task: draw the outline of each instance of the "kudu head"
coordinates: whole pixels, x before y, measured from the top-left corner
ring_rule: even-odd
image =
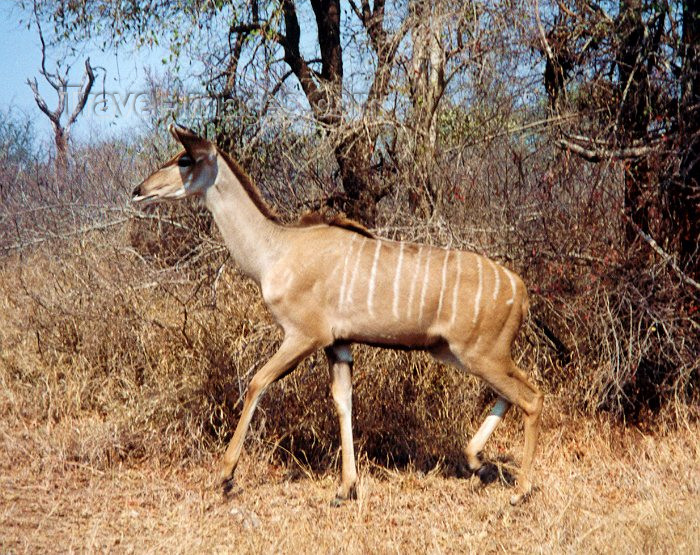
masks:
[[[148,204],[165,200],[177,200],[195,195],[201,195],[211,186],[215,183],[218,174],[217,155],[217,150],[214,144],[200,137],[190,130],[176,125],[171,124],[169,128],[170,132],[182,145],[184,149],[153,173],[134,189],[132,201],[141,204]]]

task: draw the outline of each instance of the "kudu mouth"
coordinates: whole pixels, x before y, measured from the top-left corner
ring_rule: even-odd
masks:
[[[158,196],[154,194],[142,195],[141,192],[141,184],[139,184],[132,192],[131,202],[135,204],[145,204],[149,201],[153,200]]]

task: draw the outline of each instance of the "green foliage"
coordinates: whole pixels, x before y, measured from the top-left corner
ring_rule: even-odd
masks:
[[[5,166],[22,167],[34,162],[36,158],[35,132],[32,120],[27,116],[18,112],[14,113],[11,108],[3,112],[0,112],[0,165]]]

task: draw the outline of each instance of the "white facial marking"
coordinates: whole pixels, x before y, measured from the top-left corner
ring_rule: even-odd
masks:
[[[375,289],[376,281],[376,277],[379,254],[381,250],[382,246],[382,241],[376,241],[377,244],[375,250],[370,276],[367,298],[367,308],[370,316],[374,316],[373,307],[373,298]]]
[[[408,301],[408,306],[407,317],[410,318],[412,314],[413,303],[414,295],[421,263],[421,257],[423,249],[423,245],[420,244],[417,257],[415,270],[413,273]]]
[[[452,311],[450,321],[450,326],[454,325],[456,319],[457,311],[457,304],[458,296],[461,274],[461,262],[462,254],[459,250],[456,254],[457,256],[457,272],[455,282],[453,289],[452,302]]]
[[[428,251],[422,286],[419,310],[418,320],[422,321],[423,314],[429,278],[430,277],[429,272],[431,255],[431,251]]]
[[[347,279],[348,267],[349,259],[353,250],[355,241],[358,235],[353,234],[351,242],[347,252],[344,259],[343,268],[343,274],[340,291],[338,303],[338,308],[341,308],[344,302],[345,292],[347,283]]]
[[[494,280],[495,282],[493,294],[493,300],[496,301],[497,297],[500,287],[500,275],[498,265],[489,259],[487,259],[493,270],[494,274]]]
[[[437,315],[438,319],[440,316],[443,304],[444,293],[446,282],[447,271],[447,267],[450,251],[446,249],[444,260],[443,259],[441,282],[441,287],[438,306]]]
[[[506,269],[505,271],[510,281],[512,294],[510,299],[506,301],[507,306],[508,305],[512,305],[515,299],[516,291],[516,284],[514,276],[510,271]]]
[[[480,304],[482,292],[483,284],[483,270],[481,257],[477,255],[478,279],[478,285],[475,298],[475,306],[473,319],[473,323],[476,325],[480,309]]]
[[[399,318],[398,306],[400,281],[405,243],[402,242],[400,245],[399,256],[394,280],[393,289],[393,296],[392,311],[395,319]]]
[[[362,252],[366,243],[370,242],[366,239],[362,239],[360,246],[357,253],[354,266],[353,271],[349,285],[348,294],[347,293],[346,303],[352,303],[352,301],[354,286],[357,276],[362,256]]]

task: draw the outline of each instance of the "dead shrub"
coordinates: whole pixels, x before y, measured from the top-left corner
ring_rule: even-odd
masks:
[[[183,203],[146,206],[130,220],[129,242],[136,252],[161,266],[171,266],[187,262],[197,257],[206,244],[212,244],[213,220],[207,209],[199,204]]]
[[[103,193],[85,186],[114,167],[111,155],[81,170],[84,179],[73,184],[74,204],[50,205],[36,182],[20,184],[29,201],[21,213],[15,206],[3,207],[5,229],[15,229],[11,238],[4,237],[0,283],[0,378],[5,426],[51,427],[53,434],[45,448],[55,450],[63,460],[103,466],[146,459],[184,462],[208,459],[228,441],[236,424],[248,382],[279,345],[280,335],[267,313],[256,287],[235,272],[207,214],[198,205],[180,205],[139,214],[124,209],[131,186],[146,174],[112,173]],[[411,170],[408,165],[388,174],[393,183],[378,209],[378,233],[393,239],[410,240],[480,251],[521,273],[531,289],[532,312],[515,357],[545,391],[554,393],[562,411],[590,415],[603,409],[621,421],[645,424],[681,422],[698,416],[698,301],[667,265],[659,262],[643,243],[624,249],[620,226],[608,215],[619,207],[620,191],[605,184],[619,178],[616,168],[597,168],[555,157],[546,143],[531,144],[503,139],[456,157],[448,153],[432,161],[431,186],[440,192],[429,215],[420,218],[408,210]],[[356,346],[355,351],[354,428],[361,455],[384,465],[440,466],[448,472],[459,472],[462,446],[494,398],[479,382],[420,354],[407,354]],[[337,420],[329,392],[327,363],[319,352],[265,394],[251,430],[252,443],[284,458],[324,469],[338,461]],[[263,185],[267,196],[281,201],[289,220],[332,192],[332,171],[326,166],[282,157],[277,143],[260,160],[273,160],[279,172]],[[308,176],[311,183],[289,194],[284,181],[298,175]],[[154,162],[141,159],[142,170]]]
[[[3,368],[13,368],[5,380],[21,402],[10,411],[11,418],[51,423],[60,438],[54,447],[65,459],[102,467],[121,461],[153,458],[171,462],[201,459],[222,448],[235,427],[249,379],[278,346],[281,337],[267,315],[256,288],[230,268],[198,279],[181,279],[182,268],[162,269],[130,254],[127,248],[111,251],[100,242],[34,252],[7,265],[2,275],[3,293],[11,308],[9,321],[16,330],[30,330],[31,341],[4,358]],[[429,358],[367,348],[356,348],[355,426],[358,443],[372,460],[397,465],[412,463],[428,467],[448,456],[454,469],[459,462],[459,445],[481,404],[472,397],[482,387],[455,370],[436,365]],[[336,458],[337,418],[330,398],[327,362],[319,352],[264,396],[251,435],[259,445],[274,446],[282,458],[292,457],[323,469]],[[17,331],[16,342],[28,339]],[[7,288],[9,282],[19,283],[19,287]]]

